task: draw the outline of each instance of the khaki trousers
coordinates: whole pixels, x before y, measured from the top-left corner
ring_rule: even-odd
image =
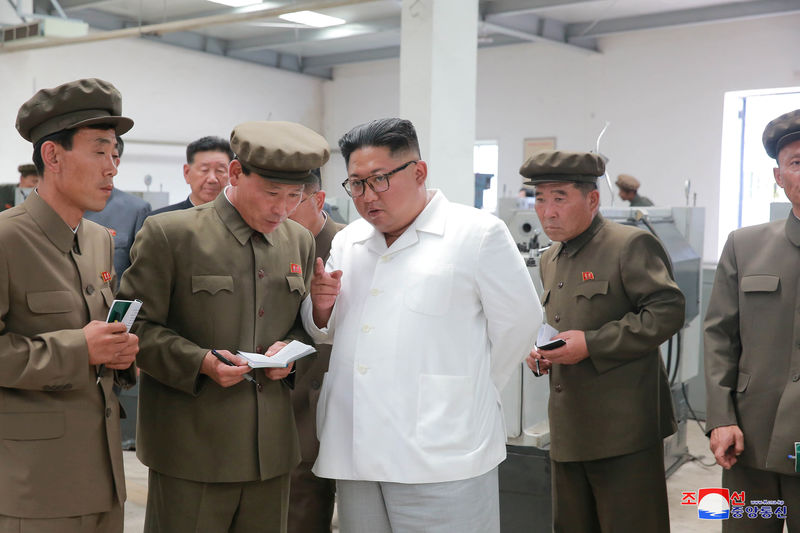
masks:
[[[736,492],[745,491],[745,507],[753,500],[783,500],[787,508],[787,514],[786,521],[789,533],[800,533],[800,474],[796,475],[781,474],[773,472],[754,469],[736,464],[729,470],[723,470],[722,479],[722,486]],[[784,520],[775,517],[767,518],[758,517],[751,519],[746,516],[737,519],[731,518],[722,521],[722,533],[782,533],[784,529]],[[768,506],[774,510],[777,506]]]
[[[108,512],[70,517],[41,519],[35,518],[22,518],[0,515],[0,533],[123,533],[123,506],[116,502],[115,506]]]
[[[263,481],[232,483],[205,483],[175,478],[151,470],[149,471],[147,504],[145,516],[144,533],[286,533],[289,486],[289,474]]]
[[[592,461],[564,462],[552,461],[552,481],[554,532],[559,533],[665,533],[670,532],[663,454],[663,446],[660,442],[657,446],[626,455]]]

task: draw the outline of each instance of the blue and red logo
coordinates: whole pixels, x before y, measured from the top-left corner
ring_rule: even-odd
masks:
[[[731,517],[731,507],[742,507],[745,503],[745,492],[742,491],[730,493],[728,489],[722,488],[701,488],[696,492],[692,491],[682,492],[681,505],[697,505],[698,515],[698,519],[713,520],[724,520]]]

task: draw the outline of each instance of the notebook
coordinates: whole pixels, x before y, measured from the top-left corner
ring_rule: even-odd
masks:
[[[250,367],[255,368],[285,368],[292,362],[310,354],[316,352],[315,348],[294,339],[286,346],[270,358],[262,354],[238,351],[238,355],[246,359]]]
[[[106,322],[110,323],[115,322],[122,322],[129,331],[142,305],[142,301],[137,299],[132,301],[128,300],[115,300],[113,301],[107,317]]]

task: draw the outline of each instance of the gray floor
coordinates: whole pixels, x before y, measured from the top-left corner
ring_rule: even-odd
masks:
[[[720,532],[720,524],[716,521],[703,521],[698,519],[696,507],[681,505],[681,492],[686,491],[696,491],[700,488],[709,487],[720,487],[721,469],[717,466],[703,466],[714,462],[708,448],[708,442],[695,422],[691,420],[687,432],[689,452],[695,459],[684,464],[668,478],[667,483],[670,506],[671,528],[673,532],[687,533],[702,532]],[[128,495],[126,507],[125,533],[141,533],[143,529],[144,513],[147,489],[147,469],[136,458],[134,452],[124,452]]]

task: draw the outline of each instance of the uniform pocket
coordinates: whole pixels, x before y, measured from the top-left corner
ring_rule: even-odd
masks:
[[[220,291],[233,292],[234,285],[232,276],[208,275],[199,275],[191,277],[192,293],[207,292],[213,295]]]
[[[404,303],[411,310],[419,313],[433,316],[444,315],[449,310],[451,301],[453,281],[453,265],[438,265],[435,269],[427,270],[413,270],[408,275],[408,283],[404,295]]]
[[[65,431],[64,413],[60,412],[37,412],[33,413],[0,413],[0,438],[10,440],[35,440],[56,439],[62,437]]]
[[[287,275],[286,277],[290,292],[294,291],[303,296],[306,294],[304,279],[300,276],[296,275]]]
[[[67,313],[75,310],[72,294],[70,291],[42,291],[40,292],[30,292],[26,294],[28,306],[31,312],[39,314],[58,313]]]
[[[421,447],[430,450],[461,450],[470,449],[471,439],[475,436],[471,430],[472,415],[473,379],[468,376],[434,375],[424,374],[419,377],[417,439]]]
[[[577,286],[575,292],[576,296],[581,296],[590,299],[598,295],[605,295],[608,291],[608,281],[596,280],[592,280],[583,282]]]
[[[741,372],[738,374],[736,392],[741,393],[745,392],[748,386],[750,379],[750,375]]]
[[[757,292],[774,292],[778,289],[780,280],[779,276],[767,275],[752,275],[750,276],[743,276],[741,283],[742,291],[746,293]]]

